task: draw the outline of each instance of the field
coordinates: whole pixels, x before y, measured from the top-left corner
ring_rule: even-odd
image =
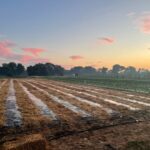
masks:
[[[145,93],[139,93],[120,90],[107,89],[89,85],[68,83],[54,80],[48,80],[40,78],[29,78],[25,79],[0,79],[0,150],[20,150],[25,149],[29,150],[31,149],[64,150],[88,149],[107,150],[123,149],[136,150],[146,150],[150,149],[150,109],[150,95]]]

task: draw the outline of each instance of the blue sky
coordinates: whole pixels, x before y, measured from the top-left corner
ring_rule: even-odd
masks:
[[[119,63],[123,65],[133,65],[137,67],[142,67],[149,68],[148,64],[150,55],[149,50],[150,44],[150,35],[149,28],[145,31],[142,23],[143,19],[150,17],[150,0],[123,0],[125,1],[117,0],[12,0],[14,1],[6,0],[0,0],[0,40],[3,45],[5,40],[16,44],[13,46],[8,47],[12,54],[10,55],[12,60],[21,61],[27,64],[29,64],[40,61],[49,61],[57,64],[61,64],[66,68],[78,65],[91,65],[97,67],[105,66],[109,67],[115,63]],[[46,51],[40,51],[38,56],[33,54],[34,48],[42,49]],[[9,61],[8,57],[1,56],[1,63]],[[30,48],[30,52],[21,49],[28,49]],[[28,55],[27,60],[23,61],[26,57],[25,55]],[[6,49],[0,47],[2,52]],[[15,57],[11,55],[15,53]],[[137,56],[140,61],[137,61]],[[146,28],[149,24],[147,22]]]

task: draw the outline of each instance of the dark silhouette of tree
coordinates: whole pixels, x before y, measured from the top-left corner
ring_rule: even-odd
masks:
[[[34,64],[36,65],[27,67],[27,72],[29,76],[49,76],[56,75],[60,76],[64,75],[64,68],[58,65],[56,65],[49,63],[44,64],[38,63],[40,64]]]
[[[56,65],[55,68],[55,75],[61,76],[65,75],[64,74],[65,69],[62,67],[58,65]]]
[[[96,72],[96,69],[90,66],[86,66],[85,68],[84,66],[83,73],[84,74],[88,74],[89,75],[96,74],[97,70]]]
[[[11,62],[7,64],[6,63],[2,64],[2,67],[0,67],[0,75],[13,77],[14,76],[19,76],[25,72],[25,69],[23,65],[21,64],[17,64],[13,62]]]
[[[108,68],[104,67],[100,68],[97,70],[91,66],[81,67],[83,66],[78,66],[74,67],[69,70],[65,70],[62,66],[58,65],[55,65],[51,63],[44,63],[46,64],[39,63],[32,66],[28,66],[27,69],[20,63],[17,64],[13,62],[9,62],[11,63],[5,63],[0,66],[0,76],[7,76],[12,77],[29,75],[30,76],[63,76],[64,74],[68,76],[69,75],[75,75],[76,77],[82,75],[96,75],[100,77],[106,78],[110,77],[108,78],[124,78],[131,79],[129,78],[136,79],[142,78],[145,79],[149,79],[150,77],[150,71],[145,69],[140,69],[136,70],[136,68],[132,66],[125,67],[118,64],[113,65],[112,67],[113,68],[109,70]]]
[[[77,66],[72,68],[71,67],[70,73],[76,75],[76,76],[81,75],[92,75],[97,73],[97,70],[94,68],[90,66],[83,67],[81,66]]]
[[[16,71],[17,75],[23,75],[24,72],[25,74],[25,67],[21,64],[20,63],[18,64],[17,65]]]
[[[119,75],[119,72],[125,69],[125,67],[118,64],[114,64],[116,65],[113,65],[112,70],[113,75],[116,77],[120,76]]]
[[[73,74],[78,74],[78,75],[82,74],[84,68],[81,66],[77,66],[72,68],[71,67],[70,73]]]
[[[101,67],[101,72],[102,76],[106,76],[107,74],[108,68],[104,67],[102,69]]]

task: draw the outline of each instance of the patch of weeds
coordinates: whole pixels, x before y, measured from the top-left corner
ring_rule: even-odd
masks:
[[[126,148],[125,146],[125,150],[150,150],[150,141],[130,141],[132,142],[128,142]]]

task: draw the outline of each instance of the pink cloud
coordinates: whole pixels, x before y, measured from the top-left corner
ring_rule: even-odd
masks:
[[[32,54],[33,55],[19,54],[14,52],[12,48],[13,48],[17,45],[12,42],[7,40],[2,40],[4,41],[0,41],[0,58],[4,59],[4,61],[11,61],[20,62],[26,64],[36,63],[49,62],[49,60],[45,58],[38,57],[38,54],[44,51],[43,49],[35,48],[24,48],[24,52],[26,53],[27,52]]]
[[[0,41],[0,56],[4,57],[8,57],[12,55],[12,53],[13,53],[11,48],[15,46],[15,44],[7,40],[3,41]]]
[[[46,62],[44,63],[49,62],[49,60],[45,58],[36,57],[28,55],[23,55],[21,56],[19,61],[22,63],[26,64],[31,63],[43,63]]]
[[[146,16],[141,19],[140,24],[140,30],[144,33],[150,34],[150,15],[148,16]]]
[[[83,57],[79,55],[74,55],[69,57],[71,58],[69,59],[75,60],[79,60],[83,59]]]
[[[98,43],[100,44],[104,44],[108,45],[114,43],[115,41],[115,39],[110,37],[100,37],[102,38],[98,38]]]
[[[45,50],[41,48],[21,48],[25,51],[24,52],[30,53],[34,56],[39,56],[40,53],[45,52]]]
[[[145,12],[141,13],[139,17],[137,17],[135,21],[136,25],[141,32],[146,34],[150,34],[150,12]]]

